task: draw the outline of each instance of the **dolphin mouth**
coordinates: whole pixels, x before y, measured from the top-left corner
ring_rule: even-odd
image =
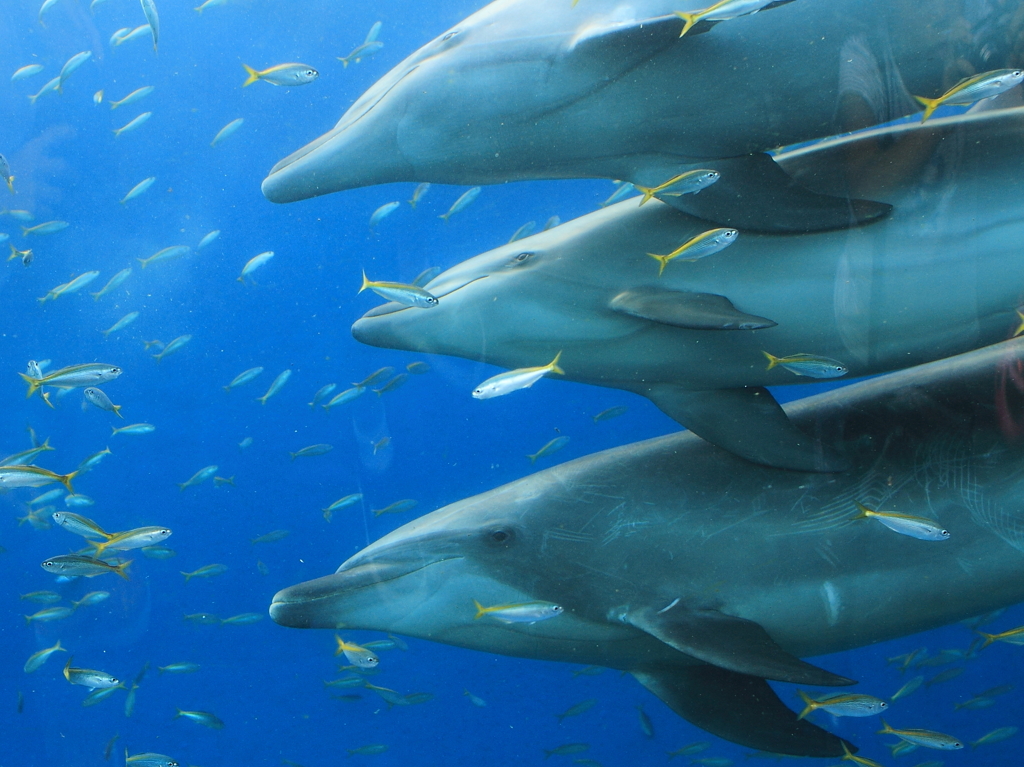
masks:
[[[440,299],[451,295],[473,283],[487,278],[490,275],[484,275],[467,280],[458,282],[455,286],[449,289],[447,284],[436,280],[428,284],[423,288],[436,298]],[[397,302],[389,302],[375,307],[364,313],[363,318],[369,318],[387,315],[413,308]],[[431,289],[432,284],[438,286]]]
[[[418,68],[418,65],[412,67],[395,80],[392,84],[361,106],[360,102],[369,94],[365,94],[350,107],[350,112],[354,109],[362,109],[357,114],[347,121],[343,118],[333,129],[282,159],[273,166],[268,174],[268,178],[292,165],[332,140],[364,118],[403,80]]]

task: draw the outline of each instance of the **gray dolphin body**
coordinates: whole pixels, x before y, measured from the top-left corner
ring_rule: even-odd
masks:
[[[796,755],[837,756],[842,741],[797,717],[781,703],[763,679],[810,684],[842,684],[850,682],[797,659],[906,636],[1024,600],[1024,443],[1006,436],[1023,401],[1024,338],[844,388],[788,406],[794,421],[819,432],[854,467],[840,475],[805,474],[749,464],[683,432],[581,458],[437,510],[390,533],[341,565],[335,574],[284,589],[274,597],[269,614],[285,627],[385,630],[493,653],[627,669],[685,719],[719,736],[755,748]],[[871,519],[856,520],[857,504],[926,518],[950,532],[947,540],[931,541],[900,535]],[[487,606],[540,600],[564,607],[560,616],[532,624],[475,618],[474,599]]]
[[[273,202],[289,202],[351,188],[398,181],[426,181],[455,184],[500,183],[513,180],[594,177],[622,179],[653,187],[692,167],[718,169],[722,180],[698,194],[665,199],[679,208],[725,224],[763,231],[806,231],[841,227],[885,215],[885,205],[812,193],[793,183],[762,153],[769,149],[875,125],[919,110],[910,95],[937,96],[965,75],[1008,65],[1014,32],[1007,34],[1003,7],[977,7],[966,18],[958,3],[936,0],[801,0],[712,26],[705,21],[679,39],[683,22],[672,11],[703,9],[711,0],[587,0],[578,4],[545,0],[497,0],[409,56],[355,102],[334,129],[278,163],[263,183],[263,194]]]
[[[546,364],[559,352],[566,379],[628,390],[646,396],[671,417],[704,438],[752,461],[802,470],[841,468],[842,462],[791,426],[765,386],[807,382],[779,366],[769,370],[764,351],[774,355],[811,354],[839,360],[853,376],[876,374],[949,356],[1005,339],[1018,323],[1014,311],[1020,300],[1024,204],[1024,108],[1014,108],[903,126],[826,143],[779,158],[784,168],[809,184],[851,186],[895,205],[894,215],[877,224],[848,231],[785,236],[742,233],[729,249],[692,263],[670,262],[663,275],[649,253],[665,254],[710,225],[658,202],[627,201],[472,258],[439,275],[427,287],[440,301],[430,312],[388,304],[370,311],[351,328],[356,340],[378,346],[467,357],[512,369]]]

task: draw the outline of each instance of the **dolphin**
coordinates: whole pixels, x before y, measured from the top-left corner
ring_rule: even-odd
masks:
[[[1014,312],[1021,299],[1024,228],[1024,108],[1016,107],[884,128],[830,140],[780,156],[778,163],[795,177],[826,191],[841,185],[893,203],[893,216],[870,227],[799,235],[766,235],[742,231],[727,250],[692,263],[669,263],[662,276],[652,254],[665,254],[710,225],[662,203],[629,200],[476,256],[435,277],[425,288],[440,301],[429,312],[389,303],[369,311],[351,327],[356,340],[376,346],[465,357],[512,369],[543,365],[560,352],[564,379],[627,390],[649,398],[670,417],[709,441],[749,460],[785,468],[828,471],[844,468],[844,462],[791,425],[766,387],[808,381],[781,367],[769,367],[765,355],[813,354],[838,361],[854,376],[872,375],[942,358],[1005,339],[1019,323]]]
[[[277,163],[261,186],[268,200],[285,203],[352,188],[401,181],[478,185],[529,179],[612,178],[654,187],[691,168],[719,170],[722,179],[700,193],[664,198],[675,207],[721,224],[767,232],[797,232],[838,228],[879,219],[890,210],[884,202],[815,193],[786,175],[765,151],[874,125],[920,111],[912,96],[939,96],[960,77],[1010,65],[1014,43],[1006,32],[1002,5],[976,6],[968,19],[951,0],[799,0],[717,24],[704,20],[680,39],[684,21],[673,12],[702,10],[711,0],[586,0],[578,5],[547,0],[496,0],[413,53],[356,100],[332,130]]]
[[[949,624],[1024,600],[1024,430],[1014,415],[1024,403],[1024,339],[1014,339],[953,358],[858,383],[787,405],[789,416],[846,456],[852,467],[840,475],[801,473],[750,464],[684,432],[582,457],[434,511],[384,536],[342,564],[334,574],[287,588],[274,595],[269,614],[281,626],[389,631],[490,653],[611,667],[630,672],[680,716],[718,736],[755,749],[804,756],[838,756],[844,743],[786,709],[764,680],[831,686],[851,683],[799,658],[840,652]],[[946,540],[923,540],[895,533],[872,519],[858,519],[858,505],[926,518],[950,533]],[[485,606],[543,601],[564,608],[557,617],[534,623],[512,623],[478,616],[473,600]]]

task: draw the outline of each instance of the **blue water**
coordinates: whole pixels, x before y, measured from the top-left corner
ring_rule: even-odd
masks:
[[[646,400],[612,390],[545,380],[525,394],[476,403],[468,392],[497,369],[472,362],[373,349],[355,343],[347,328],[379,299],[357,292],[361,268],[377,279],[410,280],[428,266],[446,267],[506,241],[522,223],[589,213],[614,190],[609,182],[522,183],[488,188],[447,226],[437,218],[465,188],[434,186],[415,211],[405,204],[370,233],[368,216],[383,203],[410,198],[414,184],[360,189],[288,206],[268,204],[258,186],[273,162],[327,130],[355,98],[404,56],[478,8],[468,0],[363,4],[308,0],[235,0],[197,15],[189,3],[158,1],[162,25],[159,56],[146,37],[112,48],[112,32],[145,23],[137,0],[106,0],[90,15],[87,0],[59,0],[38,23],[38,0],[4,0],[0,9],[0,147],[16,177],[16,197],[0,187],[0,207],[30,210],[38,223],[56,218],[71,223],[63,233],[24,239],[16,220],[0,215],[0,229],[35,256],[28,269],[15,260],[0,267],[0,455],[30,448],[29,427],[56,447],[40,463],[62,473],[108,445],[112,454],[75,486],[97,503],[83,512],[111,531],[156,524],[172,527],[175,557],[162,562],[135,555],[128,582],[109,576],[56,585],[38,562],[80,546],[78,538],[58,528],[40,531],[18,521],[36,490],[0,494],[0,663],[0,765],[101,764],[106,743],[118,734],[111,761],[146,750],[168,754],[184,765],[330,765],[346,759],[346,749],[386,743],[386,753],[351,757],[378,765],[541,764],[546,750],[568,742],[590,743],[589,752],[551,759],[591,758],[606,765],[665,762],[665,753],[695,740],[713,744],[701,755],[744,760],[748,751],[692,728],[627,676],[572,676],[572,667],[488,655],[409,639],[408,650],[385,650],[374,683],[405,693],[432,692],[427,703],[390,710],[372,691],[326,689],[321,681],[337,678],[332,632],[286,630],[266,618],[252,625],[194,625],[184,614],[264,614],[277,589],[332,572],[349,555],[412,517],[530,473],[528,455],[559,434],[572,441],[545,465],[678,429]],[[958,699],[1019,678],[1019,648],[999,644],[964,664],[962,675],[901,700],[897,725],[926,726],[972,740],[994,728],[1019,723],[1021,691],[1010,692],[987,711],[953,710]],[[938,674],[944,666],[901,674],[884,659],[917,648],[967,648],[974,635],[956,626],[818,661],[818,665],[862,681],[862,690],[887,697],[914,673]],[[50,369],[93,360],[119,365],[125,374],[102,388],[123,408],[124,420],[82,403],[76,390],[47,407],[16,376],[30,359],[52,361]],[[77,665],[101,669],[129,682],[148,663],[131,718],[124,716],[125,692],[83,709],[84,689],[65,682],[61,652],[30,676],[21,671],[26,658],[59,639]],[[432,371],[379,398],[371,394],[329,413],[308,407],[314,392],[329,381],[344,388],[386,364],[400,369],[416,359],[429,362]],[[27,625],[21,616],[41,609],[18,596],[41,588],[59,591],[66,601],[101,588],[112,597],[60,621]],[[320,80],[302,88],[242,87],[242,62],[261,68],[285,61],[302,61],[319,69]],[[973,752],[915,752],[898,760],[909,765],[937,757],[950,765],[1017,763],[1017,738]],[[893,764],[872,720],[835,720],[818,713],[815,720],[863,746],[862,755]],[[222,235],[202,252],[142,269],[137,261],[173,244],[194,245],[213,228]],[[383,21],[383,51],[346,69],[335,59],[356,47],[376,20]],[[94,52],[59,93],[28,100],[75,52]],[[42,305],[36,300],[53,287],[89,269],[101,274],[87,289]],[[142,342],[193,335],[182,350],[157,364]],[[92,102],[96,90],[115,100],[146,84],[157,89],[142,101],[114,110]],[[212,711],[226,723],[218,732],[174,716],[176,708]],[[235,485],[176,486],[211,463]],[[244,286],[235,280],[248,259],[270,249],[277,255]],[[320,509],[348,493],[363,493],[365,503],[324,520]],[[128,265],[134,272],[121,288],[95,302],[87,295]],[[376,517],[370,511],[406,497],[420,502],[413,513]],[[266,368],[257,380],[226,395],[221,388],[246,367]],[[180,573],[213,563],[228,565],[226,574],[185,583]],[[263,406],[254,401],[285,368],[294,372],[286,387]],[[327,455],[290,461],[287,453],[317,442],[335,446]],[[195,675],[157,674],[156,667],[181,660],[201,664]],[[111,435],[111,427],[140,422],[156,425],[153,435]],[[123,206],[118,202],[136,183],[152,175],[158,180],[148,192]],[[214,149],[208,145],[220,127],[241,116],[244,126]],[[29,63],[45,64],[44,73],[11,85],[8,74]],[[132,310],[141,313],[136,323],[106,339],[100,332]],[[112,131],[146,110],[154,114],[139,130],[115,138]],[[613,405],[629,406],[625,416],[595,426],[590,416]],[[592,697],[598,705],[559,724],[555,714]],[[1023,623],[1021,610],[1010,610],[993,625],[1000,630]],[[291,532],[280,542],[251,544],[252,538],[280,528]],[[638,704],[655,724],[653,740],[639,729]],[[349,632],[353,641],[381,640],[382,634]],[[792,686],[779,686],[785,702],[797,707]],[[466,689],[488,702],[484,709],[470,704]],[[334,700],[331,693],[362,695],[354,702]],[[391,443],[374,455],[373,445],[385,436]]]

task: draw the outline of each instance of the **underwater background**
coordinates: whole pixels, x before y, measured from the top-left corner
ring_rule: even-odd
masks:
[[[354,342],[348,327],[379,299],[359,289],[361,269],[375,279],[410,281],[426,268],[452,265],[505,242],[527,221],[567,220],[594,210],[616,189],[607,181],[528,182],[488,187],[449,223],[438,219],[467,188],[436,185],[412,208],[413,183],[370,187],[280,207],[264,200],[259,184],[276,160],[327,130],[353,101],[400,59],[480,7],[465,1],[359,3],[322,0],[231,0],[196,13],[191,2],[160,0],[160,53],[147,35],[112,46],[112,33],[146,23],[138,0],[58,0],[40,16],[40,0],[3,0],[0,11],[0,152],[9,160],[17,194],[0,187],[0,229],[16,249],[34,251],[28,268],[15,258],[0,269],[0,455],[33,448],[31,433],[53,445],[39,463],[63,474],[106,447],[111,453],[73,485],[96,504],[79,510],[110,531],[159,524],[173,529],[166,560],[132,552],[128,582],[110,575],[58,584],[38,563],[79,547],[78,537],[29,514],[28,502],[51,488],[0,493],[0,766],[82,764],[122,763],[124,753],[159,752],[188,765],[327,765],[349,760],[383,765],[539,764],[564,743],[589,747],[550,756],[550,763],[660,764],[684,745],[705,741],[710,747],[672,759],[719,767],[753,758],[749,751],[688,725],[627,675],[479,653],[414,639],[384,651],[371,682],[416,697],[417,703],[391,707],[370,689],[325,687],[340,676],[332,632],[282,629],[265,614],[275,591],[329,573],[360,548],[418,515],[559,462],[679,429],[647,400],[613,390],[545,379],[529,393],[478,403],[469,393],[498,369],[474,362],[376,349]],[[1021,719],[1020,648],[1004,643],[966,654],[977,634],[962,624],[819,660],[815,664],[860,681],[856,690],[887,698],[917,675],[926,683],[899,701],[900,722],[973,740]],[[1020,736],[955,752],[889,753],[875,719],[835,719],[819,711],[813,718],[884,764],[1017,764]],[[26,400],[20,378],[28,360],[52,360],[49,370],[89,361],[118,365],[124,374],[103,386],[125,417],[82,405],[82,391]],[[381,396],[371,393],[328,411],[308,404],[324,384],[338,383],[337,393],[386,365],[400,372],[416,361],[431,368]],[[130,685],[148,663],[128,717],[124,688],[93,706],[60,672],[70,653],[76,666],[105,670]],[[260,69],[291,60],[317,68],[319,80],[301,88],[243,87],[245,64]],[[99,588],[111,596],[55,622],[23,619],[48,606],[21,598],[39,589],[59,592],[64,606]],[[93,54],[56,92],[32,96],[80,50]],[[382,49],[346,67],[338,60],[362,43],[378,20]],[[88,288],[40,303],[53,287],[94,269],[100,274]],[[945,664],[900,667],[889,659],[922,647]],[[143,267],[138,261],[176,244],[191,247],[189,255]],[[534,464],[525,457],[559,435],[571,438],[563,450]],[[26,659],[59,640],[63,648],[32,674],[22,671]],[[175,715],[178,709],[214,713],[225,725],[217,730]],[[211,464],[230,482],[177,486]],[[992,632],[1023,624],[1024,611],[1016,607],[992,619]],[[240,284],[238,276],[249,259],[270,250],[275,257]],[[127,266],[131,277],[97,301],[89,295]],[[980,708],[955,706],[999,686],[1014,686]],[[62,232],[22,235],[22,228],[53,220],[70,223]],[[185,619],[201,613],[226,618],[250,613],[263,617],[238,624]],[[264,367],[258,378],[227,393],[222,388],[243,370]],[[192,340],[159,362],[156,345],[188,334]],[[285,386],[262,405],[256,400],[285,369],[293,372]],[[396,515],[372,513],[404,498],[417,500],[416,508]],[[350,493],[363,501],[325,518],[323,509]],[[797,399],[823,386],[791,386],[777,392],[780,400]],[[370,231],[370,214],[392,200],[402,204]],[[334,446],[322,455],[291,459],[289,453],[317,443]],[[107,105],[146,85],[153,93],[113,110]],[[228,568],[212,578],[181,576],[215,562]],[[9,75],[29,64],[44,65],[41,73],[12,83]],[[152,434],[111,434],[111,428],[152,423]],[[158,667],[185,661],[200,665],[193,673],[158,672]],[[118,137],[112,132],[146,111],[152,117]],[[787,705],[801,707],[792,685],[776,685]],[[129,189],[152,176],[152,187],[121,205]],[[220,128],[241,117],[240,128],[211,147]],[[388,638],[371,632],[345,632],[360,644]],[[101,333],[132,311],[139,318],[109,335]],[[592,416],[621,405],[626,413],[597,423]],[[214,229],[221,235],[199,251],[196,245]],[[645,733],[638,706],[653,726]]]

